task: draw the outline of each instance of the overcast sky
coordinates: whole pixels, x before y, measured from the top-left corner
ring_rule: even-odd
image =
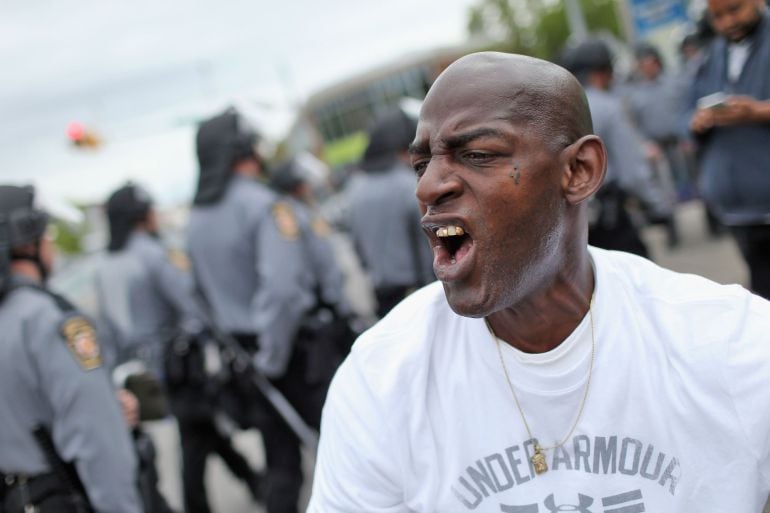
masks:
[[[49,196],[96,202],[129,177],[145,184],[162,204],[185,201],[192,193],[196,170],[192,146],[193,120],[231,104],[260,106],[260,119],[266,130],[279,133],[287,122],[288,106],[327,85],[413,52],[463,42],[468,8],[474,0],[295,0],[268,2],[264,0],[221,0],[215,1],[147,0],[117,1],[103,0],[0,0],[0,182],[33,183]],[[77,151],[67,145],[64,129],[74,119],[96,128],[106,141],[97,152]]]

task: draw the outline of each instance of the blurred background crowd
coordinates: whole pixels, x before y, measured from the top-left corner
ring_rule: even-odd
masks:
[[[173,2],[117,6],[88,1],[72,5],[49,2],[5,2],[0,8],[0,55],[6,78],[0,86],[0,183],[35,186],[42,206],[52,215],[52,233],[59,256],[50,284],[95,318],[109,317],[111,286],[103,271],[115,233],[108,213],[136,207],[142,212],[130,222],[149,223],[145,215],[152,208],[152,231],[181,270],[189,273],[189,222],[194,197],[201,195],[201,125],[233,112],[248,128],[260,172],[254,176],[291,205],[298,219],[273,211],[282,234],[292,233],[292,222],[307,223],[330,250],[325,276],[338,276],[336,304],[354,332],[372,324],[410,291],[432,280],[431,254],[421,236],[406,150],[413,137],[421,102],[435,77],[457,57],[479,50],[513,51],[554,61],[572,71],[585,87],[596,130],[608,146],[609,168],[605,186],[593,201],[590,241],[593,245],[638,253],[677,270],[702,274],[723,283],[740,283],[768,297],[770,286],[752,260],[770,260],[770,253],[757,253],[756,234],[734,226],[770,225],[770,210],[737,220],[735,206],[703,170],[703,135],[690,124],[700,95],[695,81],[717,34],[704,0],[505,0],[399,1],[370,6],[346,0],[285,5],[233,0],[205,6]],[[252,511],[251,499],[263,499],[254,470],[266,466],[257,432],[234,426],[217,452],[246,486],[241,488],[216,461],[206,477],[215,511]],[[174,508],[192,500],[182,496],[179,439],[186,437],[170,417],[145,423],[157,446],[161,491]],[[303,453],[306,478],[300,501],[305,501],[312,475],[312,454]],[[731,0],[737,5],[761,5],[761,0]],[[726,99],[711,97],[710,107],[721,106]],[[750,152],[759,148],[763,135],[752,141]]]

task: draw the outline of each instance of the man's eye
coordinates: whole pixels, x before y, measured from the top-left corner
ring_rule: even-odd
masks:
[[[483,152],[473,151],[469,151],[462,155],[463,159],[473,164],[481,164],[486,163],[493,159],[495,155]]]
[[[421,177],[424,173],[426,169],[430,159],[422,159],[412,163],[413,168],[418,177]]]

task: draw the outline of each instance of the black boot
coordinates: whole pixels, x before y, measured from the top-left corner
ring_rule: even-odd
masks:
[[[259,504],[264,504],[266,495],[266,484],[267,480],[262,472],[254,472],[249,478],[244,481],[248,488],[253,501]]]

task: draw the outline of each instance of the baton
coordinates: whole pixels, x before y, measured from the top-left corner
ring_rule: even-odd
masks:
[[[204,314],[206,326],[211,330],[216,340],[226,347],[232,356],[237,371],[248,371],[248,375],[251,382],[263,395],[304,445],[317,452],[319,435],[314,429],[308,426],[293,406],[285,397],[256,367],[249,354],[238,342],[233,336],[219,328],[205,302],[205,297],[201,297],[199,301],[199,309]]]

